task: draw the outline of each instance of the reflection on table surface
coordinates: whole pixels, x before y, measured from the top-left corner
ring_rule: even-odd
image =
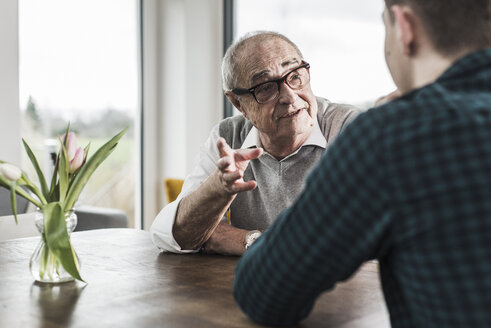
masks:
[[[190,255],[160,254],[152,243],[147,232],[131,229],[104,229],[73,233],[72,242],[82,262],[82,277],[89,283],[73,282],[51,286],[34,282],[28,267],[29,260],[39,238],[25,238],[0,242],[0,327],[152,327],[156,326],[173,327],[253,327],[257,326],[244,315],[233,300],[232,289],[234,271],[238,257],[194,254]],[[379,282],[377,263],[368,261],[349,281],[338,284],[334,290],[323,294],[317,302],[312,313],[300,326],[307,327],[389,327],[388,316]]]

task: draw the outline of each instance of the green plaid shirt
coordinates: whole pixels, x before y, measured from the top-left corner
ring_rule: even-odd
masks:
[[[347,279],[367,260],[378,258],[383,289],[393,327],[491,327],[491,47],[461,58],[435,82],[412,92],[397,100],[364,113],[349,125],[324,155],[307,179],[306,187],[293,206],[282,213],[274,224],[245,254],[237,266],[233,294],[242,310],[256,322],[271,325],[285,325],[297,323],[309,314],[319,294],[334,287],[336,282]]]

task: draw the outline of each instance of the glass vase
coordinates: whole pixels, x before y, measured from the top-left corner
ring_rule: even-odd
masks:
[[[56,257],[49,249],[47,246],[44,231],[44,215],[42,210],[38,209],[35,216],[35,224],[38,230],[41,234],[41,239],[30,259],[30,264],[29,264],[31,273],[36,281],[44,283],[58,283],[71,281],[75,280],[63,267]],[[73,210],[65,212],[65,219],[69,237],[77,225],[77,216]],[[80,261],[77,254],[74,252],[80,267]]]

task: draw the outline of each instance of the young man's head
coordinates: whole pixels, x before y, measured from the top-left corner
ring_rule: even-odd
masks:
[[[432,82],[440,75],[457,59],[471,52],[491,46],[490,0],[385,0],[386,7],[383,16],[386,29],[385,50],[386,61],[395,83],[400,91],[404,93]]]

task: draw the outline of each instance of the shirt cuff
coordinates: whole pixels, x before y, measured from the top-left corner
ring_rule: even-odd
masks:
[[[181,253],[195,253],[199,251],[199,248],[195,250],[183,250],[177,242],[174,237],[172,233],[172,229],[174,224],[178,206],[181,199],[179,199],[164,207],[157,216],[152,225],[150,229],[151,238],[153,242],[160,250],[164,252]]]

